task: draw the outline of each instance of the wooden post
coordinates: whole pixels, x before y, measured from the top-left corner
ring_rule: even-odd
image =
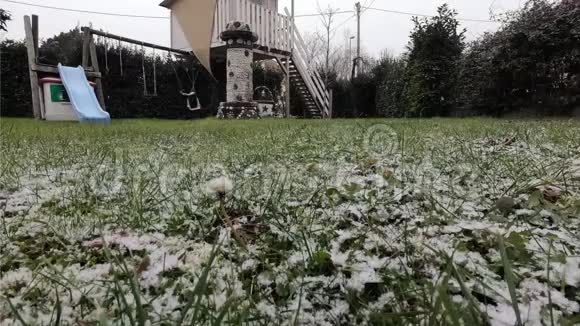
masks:
[[[291,101],[290,94],[290,61],[294,55],[294,36],[295,4],[293,0],[291,2],[291,15],[288,19],[289,19],[287,32],[289,39],[290,56],[287,59],[286,63],[287,81],[286,81],[288,89],[287,94],[287,108],[286,117],[289,118],[291,113],[290,102]]]
[[[357,28],[357,57],[355,63],[355,76],[359,75],[360,66],[359,68],[359,62],[361,58],[361,6],[360,2],[356,2]],[[355,107],[355,111],[356,113],[356,109]]]
[[[329,97],[330,95],[329,102],[329,114],[328,118],[331,119],[333,118],[333,90],[331,87],[329,90]]]
[[[291,2],[291,12],[289,28],[290,40],[290,50],[293,54],[294,48],[294,37],[295,17],[295,1],[293,0]],[[286,11],[287,13],[287,8]]]
[[[34,48],[37,49],[39,48],[39,33],[38,35],[39,27],[39,20],[37,15],[32,15],[32,29],[34,41]],[[37,55],[39,54],[37,53],[36,53]]]
[[[291,58],[290,56],[286,58],[286,63],[285,67],[286,73],[286,80],[285,78],[286,84],[286,113],[285,111],[286,118],[289,118],[291,113],[290,103],[291,99],[290,94],[291,90],[290,77],[290,62]]]
[[[25,16],[24,20],[26,39],[27,54],[28,58],[29,71],[31,90],[33,110],[33,114],[35,119],[39,120],[42,118],[40,92],[39,85],[38,76],[37,72],[33,70],[33,67],[36,66],[37,56],[38,50],[35,45],[35,40],[34,35],[38,35],[38,31],[35,32],[33,29],[30,16]],[[36,26],[38,29],[38,20]]]
[[[97,54],[96,47],[92,35],[89,35],[89,47],[90,51],[91,63],[93,71],[98,73],[100,72]],[[102,81],[100,77],[95,78],[96,86],[96,94],[102,109],[106,111],[105,101],[103,92]]]
[[[83,30],[83,38],[82,59],[82,65],[84,69],[87,69],[89,64],[89,51],[90,41],[92,37],[92,35],[89,28],[85,27],[81,30]]]

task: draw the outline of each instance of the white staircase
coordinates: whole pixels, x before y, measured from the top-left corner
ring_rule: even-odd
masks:
[[[290,21],[291,37],[293,47],[289,65],[290,70],[289,72],[291,85],[295,91],[294,97],[299,97],[306,112],[304,112],[305,116],[311,118],[325,118],[330,117],[331,107],[330,93],[320,75],[316,69],[316,64],[307,60],[306,49],[305,43],[294,23]],[[287,59],[281,59],[284,67]],[[290,16],[288,9],[286,9],[286,14]]]

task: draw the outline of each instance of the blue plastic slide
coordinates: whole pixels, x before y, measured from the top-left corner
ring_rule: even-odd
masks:
[[[102,109],[97,99],[93,88],[89,83],[87,79],[83,68],[79,66],[78,68],[64,66],[59,63],[58,67],[61,79],[69,97],[70,101],[78,116],[80,122],[107,123],[111,122],[110,114]]]

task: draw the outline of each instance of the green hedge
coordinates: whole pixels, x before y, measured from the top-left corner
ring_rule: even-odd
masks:
[[[0,66],[1,77],[0,89],[1,93],[0,100],[0,116],[23,117],[32,116],[32,108],[26,47],[23,42],[18,42],[7,40],[0,43],[0,53],[1,51]]]
[[[460,88],[461,100],[458,110],[472,114],[501,115],[521,112],[525,115],[568,115],[580,106],[580,2],[576,0],[566,0],[555,2],[543,0],[534,0],[528,2],[523,9],[508,17],[498,32],[485,35],[471,44],[460,62],[461,74]]]
[[[113,118],[154,118],[187,119],[202,117],[215,114],[219,100],[215,89],[220,87],[211,82],[207,73],[200,73],[196,83],[196,87],[200,101],[205,110],[192,112],[186,108],[186,99],[179,93],[180,89],[174,69],[180,77],[184,88],[189,92],[191,85],[185,67],[194,67],[198,71],[203,71],[191,60],[170,61],[165,54],[157,59],[157,96],[145,96],[143,85],[142,55],[139,48],[124,46],[120,48],[116,45],[97,43],[97,54],[103,77],[103,85],[107,109]],[[8,40],[1,43],[2,57],[1,67],[2,73],[1,115],[16,117],[32,116],[30,88],[26,48],[22,42]],[[82,33],[76,29],[49,39],[42,44],[39,50],[39,62],[54,65],[61,63],[71,66],[80,65],[82,53]],[[153,93],[153,57],[149,56],[145,61],[148,90],[149,95]],[[122,51],[123,72],[121,75],[120,51]],[[188,75],[192,76],[191,68]]]

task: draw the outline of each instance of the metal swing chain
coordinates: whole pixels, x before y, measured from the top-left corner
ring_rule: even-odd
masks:
[[[188,94],[187,95],[187,108],[192,112],[201,110],[201,104],[198,97],[197,96],[196,85],[197,79],[199,76],[199,72],[196,73],[194,69],[192,69],[193,77],[192,79],[189,75],[189,72],[186,72],[188,77],[190,80],[192,84],[192,88],[190,93]],[[194,96],[197,103],[196,107],[191,107],[190,97]]]
[[[108,75],[109,71],[108,58],[108,41],[105,37],[104,43],[105,55],[105,70]]]
[[[174,72],[178,85],[180,93],[184,91],[183,85],[180,78],[176,68],[175,69],[175,65],[173,55],[171,52],[168,52],[168,61],[171,65],[172,69]]]
[[[122,50],[122,44],[120,38],[119,40],[119,50],[120,66],[120,72],[122,78],[123,76],[123,67]]]
[[[195,71],[192,67],[192,72],[193,76],[189,74],[189,69],[186,68],[185,71],[186,75],[192,86],[192,87],[189,93],[181,92],[182,96],[185,96],[187,99],[187,109],[192,112],[196,111],[200,111],[201,107],[199,100],[196,93],[196,85],[197,77],[199,76],[199,72],[197,75]],[[194,96],[197,104],[195,108],[191,106],[191,102],[190,98]]]
[[[153,75],[154,91],[153,96],[158,96],[157,91],[157,77],[156,70],[157,56],[154,48],[153,51]]]
[[[195,83],[192,79],[187,69],[185,71],[188,78],[192,84],[192,90],[188,93],[185,92],[184,86],[175,67],[175,62],[172,53],[168,51],[168,60],[176,76],[177,82],[178,82],[179,92],[182,96],[186,97],[186,108],[192,112],[201,110],[201,106],[198,98],[195,91]],[[190,97],[196,96],[197,107],[192,107]],[[195,76],[195,81],[197,78]]]
[[[141,44],[142,60],[142,65],[143,81],[144,95],[147,96],[148,96],[147,85],[147,80],[145,66],[145,50],[143,44]]]

